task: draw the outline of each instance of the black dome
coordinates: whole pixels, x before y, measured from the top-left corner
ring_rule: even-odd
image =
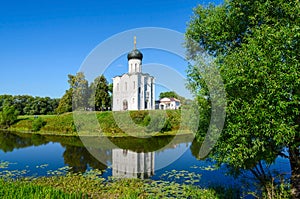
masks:
[[[135,49],[133,50],[129,53],[128,54],[127,56],[128,60],[133,59],[138,59],[142,60],[143,59],[143,55],[139,50]]]

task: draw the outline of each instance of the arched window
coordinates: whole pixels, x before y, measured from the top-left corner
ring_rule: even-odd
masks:
[[[125,91],[127,91],[127,82],[125,82]]]
[[[135,72],[139,72],[137,70],[137,63],[135,63]]]
[[[125,98],[125,100],[123,100],[123,110],[128,110],[128,102]]]

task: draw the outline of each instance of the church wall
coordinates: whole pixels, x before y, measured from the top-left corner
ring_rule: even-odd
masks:
[[[123,101],[127,99],[128,106],[128,110],[138,110],[138,75],[134,74],[131,75],[127,74],[122,75],[124,76],[119,77],[115,77],[113,80],[113,111],[119,111],[123,110]]]
[[[119,111],[123,110],[123,101],[127,99],[128,106],[128,110],[136,110],[155,109],[155,97],[154,78],[147,74],[137,73],[134,74],[125,74],[120,77],[115,77],[113,80],[113,111]],[[144,102],[148,99],[147,103]]]

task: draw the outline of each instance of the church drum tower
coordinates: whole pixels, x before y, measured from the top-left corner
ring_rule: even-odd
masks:
[[[154,77],[149,75],[148,73],[142,73],[142,63],[143,55],[136,47],[136,37],[134,37],[134,49],[128,53],[127,57],[128,61],[128,73],[126,73],[121,76],[117,76],[113,78],[113,111],[138,110],[150,110],[155,109],[155,96]]]

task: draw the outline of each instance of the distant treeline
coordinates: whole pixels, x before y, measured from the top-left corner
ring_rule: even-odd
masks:
[[[85,109],[98,111],[103,110],[109,110],[111,106],[111,95],[112,85],[113,84],[109,85],[105,77],[102,75],[96,78],[90,85],[82,72],[79,72],[75,75],[68,75],[69,80],[68,81],[70,87],[60,99],[55,99],[48,97],[35,97],[28,95],[0,95],[0,125],[10,118],[14,115],[16,117],[19,115],[43,115],[60,114],[70,112],[74,109],[81,107]],[[14,120],[8,123],[14,123]]]
[[[0,95],[0,112],[2,112],[4,107],[8,107],[13,106],[15,110],[17,110],[20,115],[45,115],[54,114],[56,109],[58,106],[60,100],[59,99],[55,99],[48,97],[35,97],[28,95],[15,95],[17,96],[9,95]]]

